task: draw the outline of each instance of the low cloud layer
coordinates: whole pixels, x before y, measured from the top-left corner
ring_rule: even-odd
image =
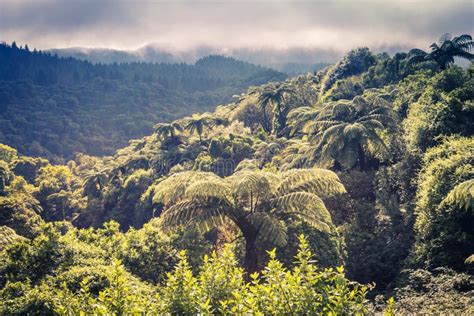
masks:
[[[386,50],[391,51],[415,46],[425,48],[443,33],[448,32],[453,34],[474,33],[473,1],[431,1],[426,0],[410,1],[406,0],[378,1],[373,0],[357,1],[244,1],[152,1],[142,0],[134,1],[90,0],[45,0],[41,1],[3,0],[0,4],[0,40],[9,42],[13,41],[42,49],[65,47],[97,47],[133,50],[146,45],[153,44],[161,49],[179,53],[210,46],[222,53],[237,51],[250,51],[254,50],[343,52],[358,46],[368,46],[375,50]]]

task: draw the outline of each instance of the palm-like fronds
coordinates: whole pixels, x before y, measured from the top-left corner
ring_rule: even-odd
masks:
[[[222,178],[210,173],[192,171],[175,174],[156,185],[154,201],[163,203],[165,207],[163,224],[168,227],[178,225],[192,225],[204,230],[220,225],[226,220],[233,222],[240,230],[250,248],[255,247],[254,243],[258,239],[282,245],[287,242],[286,227],[283,220],[292,219],[297,219],[306,221],[322,231],[329,232],[332,226],[331,217],[321,198],[326,196],[346,192],[336,174],[328,170],[320,169],[308,169],[294,170],[277,174],[251,169],[243,169],[226,178]]]
[[[318,109],[311,107],[300,107],[291,111],[288,115],[288,121],[291,128],[291,132],[293,135],[299,133],[307,133],[309,132],[304,128],[307,127],[308,123],[313,121],[317,118],[320,113],[320,109]]]
[[[286,122],[286,117],[290,109],[284,105],[287,94],[294,93],[294,89],[287,85],[281,84],[269,84],[261,91],[258,99],[260,108],[264,116],[264,120],[263,127],[268,133],[269,129],[269,124],[267,114],[268,108],[271,104],[274,116],[274,120],[272,128],[272,133],[277,135],[287,126],[284,126]]]
[[[454,204],[461,208],[463,208],[466,210],[472,210],[474,206],[474,179],[470,179],[459,184],[454,188],[452,189],[442,203]]]
[[[359,161],[361,168],[364,166],[365,156],[364,152],[370,147],[376,152],[380,152],[384,151],[386,146],[380,137],[378,132],[392,125],[393,119],[387,101],[376,96],[366,98],[358,97],[351,101],[344,100],[328,103],[324,108],[320,110],[317,117],[313,120],[309,121],[304,125],[303,130],[315,145],[311,155],[314,159],[318,159],[323,161],[334,160],[350,169]]]
[[[108,181],[109,178],[107,172],[109,171],[104,169],[97,171],[97,170],[86,173],[84,180],[82,184],[83,188],[83,192],[87,195],[95,196],[99,196],[102,192],[102,190]]]
[[[420,49],[413,49],[409,52],[408,59],[409,63],[413,64],[429,60],[433,60],[443,69],[454,63],[454,58],[457,57],[469,60],[474,60],[474,55],[470,51],[474,46],[474,42],[469,34],[464,34],[454,38],[448,33],[441,36],[438,43],[434,43],[430,45],[431,50],[430,54]]]
[[[162,139],[170,137],[175,137],[178,132],[183,132],[183,128],[179,123],[175,122],[171,123],[161,123],[154,125],[155,133]]]
[[[14,242],[21,240],[25,240],[27,239],[19,235],[11,228],[7,226],[0,226],[0,251],[4,249],[9,245]]]
[[[153,203],[161,203],[165,205],[171,205],[181,200],[185,193],[188,187],[197,181],[206,180],[210,180],[215,179],[220,177],[212,173],[208,172],[187,171],[174,174],[162,181],[155,187],[155,191],[153,199]]]
[[[202,141],[202,134],[206,128],[211,129],[215,128],[217,126],[222,125],[226,126],[229,122],[225,119],[217,117],[209,113],[205,113],[201,115],[193,115],[192,117],[185,119],[185,124],[184,129],[189,131],[192,134],[197,133],[199,137],[200,141]]]

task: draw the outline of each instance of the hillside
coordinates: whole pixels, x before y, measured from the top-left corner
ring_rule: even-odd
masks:
[[[96,155],[110,155],[117,149],[127,144],[128,139],[141,137],[152,132],[152,126],[158,122],[168,122],[192,113],[212,110],[217,105],[231,101],[233,95],[241,93],[250,86],[285,79],[284,74],[230,58],[218,56],[211,56],[200,59],[194,64],[165,64],[135,63],[102,65],[81,61],[71,58],[59,58],[44,53],[2,44],[0,48],[0,141],[16,148],[24,155],[40,156],[59,161],[69,160],[76,151]]]
[[[474,245],[474,103],[473,55],[469,52],[474,43],[468,34],[451,39],[446,37],[440,47],[464,47],[471,67],[465,69],[454,65],[454,57],[441,49],[432,54],[417,50],[392,54],[375,54],[367,48],[353,49],[334,65],[317,72],[253,86],[223,106],[157,124],[150,135],[130,140],[128,145],[103,158],[80,153],[62,166],[41,158],[27,157],[9,146],[0,145],[0,248],[0,313],[53,313],[118,314],[130,312],[165,314],[335,314],[473,314],[474,292],[473,263]],[[210,56],[189,67],[203,68],[209,73],[222,73],[229,60]],[[135,66],[91,66],[94,70],[130,67],[126,77],[135,76]],[[57,90],[57,85],[44,85],[41,91]],[[240,75],[227,73],[227,78]]]

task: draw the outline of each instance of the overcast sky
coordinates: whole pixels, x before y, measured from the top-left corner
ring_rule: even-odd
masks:
[[[245,49],[275,49],[280,50],[303,49],[315,49],[343,51],[360,46],[366,46],[377,50],[384,49],[416,47],[426,48],[443,33],[448,32],[457,35],[463,33],[474,34],[474,1],[443,0],[341,1],[329,0],[321,1],[173,1],[61,0],[0,0],[0,40],[10,42],[14,40],[19,44],[24,44],[41,49],[72,47],[103,47],[121,49],[135,49],[150,43],[176,51],[185,51],[201,46],[215,47],[222,50]]]

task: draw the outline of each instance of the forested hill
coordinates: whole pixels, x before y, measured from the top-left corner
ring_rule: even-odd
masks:
[[[58,161],[70,158],[75,151],[98,155],[111,154],[117,149],[127,144],[128,139],[140,137],[150,133],[154,124],[169,121],[192,113],[212,110],[216,105],[229,102],[233,95],[241,93],[250,86],[285,79],[285,75],[276,71],[222,56],[211,56],[200,59],[194,64],[169,64],[133,63],[101,65],[70,58],[62,58],[12,45],[0,44],[0,141],[15,147],[23,154],[46,157]]]
[[[80,154],[63,166],[20,154],[13,148],[0,144],[0,314],[77,314],[118,315],[132,313],[168,314],[357,315],[401,315],[473,315],[474,281],[474,54],[469,53],[474,44],[469,34],[451,38],[446,36],[427,53],[419,49],[394,54],[375,54],[367,48],[353,49],[334,65],[318,72],[252,87],[231,102],[210,112],[195,114],[166,123],[158,123],[150,135],[133,140],[110,156],[98,157]],[[454,65],[455,55],[472,61],[468,69]],[[222,61],[211,58],[201,61],[210,70]],[[60,92],[68,86],[34,86]],[[116,89],[102,90],[101,94],[115,93]],[[35,131],[25,130],[31,138]]]

